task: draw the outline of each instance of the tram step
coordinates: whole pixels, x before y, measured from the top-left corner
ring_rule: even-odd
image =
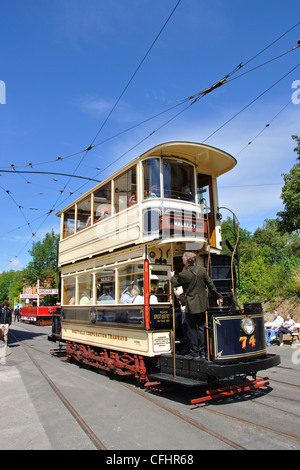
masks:
[[[166,382],[174,384],[181,385],[189,387],[198,386],[204,385],[207,386],[207,381],[201,380],[195,380],[190,378],[179,376],[174,376],[170,374],[164,373],[155,373],[157,374],[152,374],[148,375],[148,379],[155,380],[161,382]]]

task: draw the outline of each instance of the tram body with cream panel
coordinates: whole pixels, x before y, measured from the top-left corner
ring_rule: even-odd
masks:
[[[235,374],[255,375],[258,370],[269,368],[279,363],[278,356],[267,355],[262,312],[259,305],[248,303],[243,311],[236,307],[231,276],[232,271],[231,260],[222,254],[221,226],[218,211],[217,178],[234,167],[236,162],[232,156],[218,149],[201,144],[185,142],[171,142],[156,146],[133,161],[61,211],[61,239],[59,245],[59,267],[61,275],[61,312],[54,316],[51,340],[66,341],[68,356],[101,369],[124,375],[134,374],[141,383],[148,383],[150,377],[194,383]],[[207,345],[208,361],[195,364],[176,354],[175,300],[170,283],[170,271],[181,269],[180,261],[185,250],[197,253],[197,263],[206,266],[219,291],[227,298],[224,307],[219,308],[212,302],[207,317]]]

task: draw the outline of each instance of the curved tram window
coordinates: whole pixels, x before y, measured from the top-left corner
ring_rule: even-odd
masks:
[[[164,197],[168,198],[186,200],[186,201],[195,202],[195,193],[194,170],[193,166],[181,161],[163,160],[163,168],[164,190]]]
[[[153,198],[160,197],[160,160],[157,158],[152,158],[147,160],[143,161],[144,188],[144,199],[148,199]]]

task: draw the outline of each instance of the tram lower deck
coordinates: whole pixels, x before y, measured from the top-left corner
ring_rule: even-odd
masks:
[[[267,354],[265,341],[263,316],[258,304],[248,304],[244,307],[248,310],[252,308],[252,312],[236,311],[229,307],[214,308],[207,313],[208,319],[207,330],[207,356],[205,360],[194,360],[188,359],[182,354],[180,338],[174,338],[172,329],[147,330],[141,326],[135,327],[106,325],[94,316],[85,322],[71,321],[68,314],[68,308],[54,314],[51,340],[65,342],[67,357],[81,363],[122,376],[134,376],[140,383],[145,384],[152,381],[168,382],[188,386],[200,385],[205,383],[210,385],[226,378],[236,376],[256,378],[257,372],[276,366],[281,362],[279,356]],[[243,323],[246,319],[249,324],[243,331]],[[86,318],[91,313],[92,309],[86,309]],[[177,321],[181,321],[179,314]]]

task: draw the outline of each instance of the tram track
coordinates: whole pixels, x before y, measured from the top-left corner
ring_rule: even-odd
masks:
[[[221,412],[221,411],[209,408],[202,408],[206,411],[215,415],[231,419],[232,420],[237,421],[246,425],[254,427],[260,430],[278,435],[288,439],[292,439],[297,441],[300,442],[300,438],[299,437],[292,434],[287,433],[258,423],[255,423],[251,421],[244,418],[234,416],[227,413]]]
[[[188,424],[224,443],[232,449],[239,450],[248,450],[240,444],[224,436],[194,419],[155,398],[143,390],[138,389],[136,385],[124,382],[120,382],[121,385],[155,405]],[[35,365],[39,371],[68,410],[98,450],[107,450],[103,443],[99,439],[51,379],[35,358],[31,352],[34,351],[48,355],[50,354],[34,346],[24,344],[25,338],[18,338],[11,332],[10,332],[22,347],[30,359]],[[240,418],[232,415],[212,408],[210,404],[205,406],[196,406],[195,408],[222,418],[237,422],[244,425],[257,429],[263,432],[277,435],[287,439],[292,439],[293,441],[300,442],[300,438],[292,434],[257,423],[244,418]],[[256,401],[258,405],[270,407],[275,410],[296,417],[297,415],[288,412],[272,405]],[[279,381],[284,384],[286,382]],[[28,331],[27,328],[23,328]]]
[[[45,354],[45,352],[33,346],[25,345],[22,340],[17,338],[11,331],[10,333],[22,347],[28,356],[51,387],[83,430],[93,443],[98,450],[107,450],[103,443],[98,438],[58,388],[33,356],[30,351],[30,348],[38,352]],[[227,438],[212,430],[193,419],[186,416],[172,408],[159,402],[152,397],[146,395],[134,386],[127,383],[121,382],[122,386],[150,401],[157,406],[158,406],[166,411],[203,432],[210,435],[228,445],[231,449],[240,450],[247,450],[239,444]]]
[[[122,385],[130,390],[146,399],[160,408],[163,409],[173,415],[187,423],[206,433],[228,445],[232,448],[236,450],[247,450],[239,444],[231,440],[208,428],[195,420],[168,406],[160,402],[154,398],[147,395],[133,386],[129,384],[122,383]]]
[[[69,412],[73,417],[90,440],[94,445],[97,450],[107,450],[107,449],[99,438],[95,434],[80,415],[71,404],[64,395],[55,384],[33,356],[29,350],[29,347],[24,344],[22,340],[19,340],[11,331],[10,333],[21,346],[26,353],[30,359],[34,364],[55,393],[65,406]]]
[[[226,438],[218,433],[204,426],[195,420],[190,418],[168,406],[164,404],[152,397],[144,393],[139,390],[135,390],[133,386],[126,384],[122,384],[131,390],[165,410],[178,417],[184,421],[213,436],[237,450],[248,450],[239,444],[231,440]],[[209,409],[207,404],[206,406],[198,406],[194,407],[215,415],[238,422],[239,424],[243,423],[245,425],[253,427],[260,430],[264,432],[268,432],[272,434],[275,434],[288,439],[293,439],[300,443],[300,438],[292,434],[281,431],[262,424],[256,423],[247,419],[238,417],[210,408]],[[281,411],[285,413],[285,411],[278,408],[276,408],[277,411]]]

